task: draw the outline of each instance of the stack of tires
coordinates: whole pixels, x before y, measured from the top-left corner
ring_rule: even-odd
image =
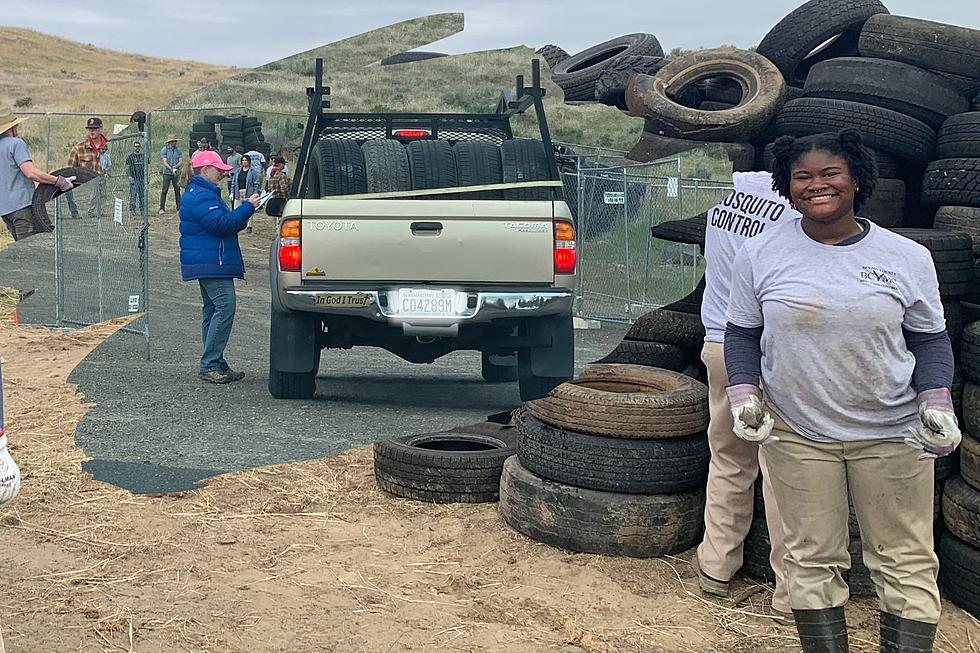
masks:
[[[218,141],[218,137],[216,129],[220,116],[205,115],[202,122],[193,123],[189,136],[188,147],[189,154],[193,154],[197,149],[198,140],[204,139],[208,141],[214,149],[217,145]]]
[[[973,321],[963,331],[959,356],[966,382],[962,394],[962,420],[963,439],[959,451],[959,475],[949,479],[943,489],[942,506],[945,529],[940,535],[937,552],[940,560],[940,587],[947,598],[975,616],[980,616],[980,321]],[[975,320],[980,317],[980,306],[966,301],[964,306],[968,316]]]
[[[506,140],[498,146],[490,142],[461,141],[454,144],[443,140],[414,140],[406,144],[396,139],[378,139],[363,141],[323,138],[311,150],[306,177],[306,198],[374,192],[386,192],[545,180],[549,179],[548,162],[542,141],[527,139]],[[549,188],[530,188],[480,192],[469,196],[475,199],[506,199],[525,200],[550,199]],[[432,197],[447,199],[459,197],[450,193]]]
[[[586,368],[579,378],[556,387],[547,398],[527,403],[518,420],[517,455],[506,460],[501,478],[499,508],[506,524],[538,541],[573,551],[637,557],[649,557],[677,553],[693,546],[701,538],[709,451],[704,431],[708,422],[707,387],[677,372],[636,366],[595,364]]]
[[[268,157],[271,151],[271,145],[266,143],[262,130],[262,125],[258,118],[241,115],[223,117],[219,125],[222,139],[222,147],[232,146],[239,152],[257,151]]]

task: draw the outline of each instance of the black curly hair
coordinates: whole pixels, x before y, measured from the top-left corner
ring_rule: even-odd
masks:
[[[808,152],[815,151],[824,151],[842,158],[847,164],[850,175],[858,180],[858,188],[855,195],[854,204],[855,212],[859,211],[872,195],[876,186],[878,177],[877,166],[874,156],[863,144],[863,140],[859,131],[850,128],[835,132],[822,133],[798,138],[787,136],[779,137],[773,145],[772,189],[791,202],[790,189],[793,164]]]

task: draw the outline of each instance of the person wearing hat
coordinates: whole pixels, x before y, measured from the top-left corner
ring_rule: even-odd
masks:
[[[179,183],[179,174],[182,161],[182,153],[177,144],[178,140],[176,136],[169,135],[165,145],[160,152],[162,162],[161,173],[163,180],[158,214],[164,214],[166,201],[169,190],[172,185],[174,191],[176,210],[180,211],[181,201],[181,193]]]
[[[74,145],[69,153],[68,166],[73,167],[80,167],[88,169],[100,175],[94,179],[95,192],[89,211],[89,217],[101,215],[106,193],[106,185],[105,174],[108,170],[110,163],[107,146],[108,142],[103,133],[103,124],[100,117],[90,117],[86,123],[88,135],[85,140]],[[78,219],[78,209],[73,195],[70,191],[66,196],[69,210],[72,217]]]
[[[68,178],[50,175],[36,167],[25,141],[18,137],[17,125],[27,119],[13,115],[9,108],[0,108],[0,216],[15,241],[20,240],[36,233],[51,231],[51,224],[40,225],[36,224],[31,209],[35,187],[34,183],[52,184],[64,192],[73,188],[73,178]]]
[[[236,309],[234,279],[244,279],[244,263],[237,234],[244,229],[259,204],[259,194],[253,194],[235,210],[229,209],[220,196],[219,183],[233,167],[222,161],[219,154],[211,150],[196,151],[191,158],[192,177],[186,188],[179,214],[179,240],[181,275],[184,281],[198,281],[203,302],[202,317],[202,355],[199,367],[199,376],[207,382],[224,384],[244,379],[244,373],[232,370],[224,359],[224,351],[230,336]]]

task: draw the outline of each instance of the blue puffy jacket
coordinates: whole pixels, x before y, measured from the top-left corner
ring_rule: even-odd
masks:
[[[244,278],[244,263],[237,237],[238,232],[244,229],[255,210],[251,203],[245,202],[233,211],[221,200],[218,187],[195,174],[188,184],[181,199],[179,231],[180,235],[179,243],[182,280],[188,281],[206,278]]]

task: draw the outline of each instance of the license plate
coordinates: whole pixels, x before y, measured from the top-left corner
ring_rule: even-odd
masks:
[[[444,317],[457,315],[456,304],[456,292],[451,289],[399,289],[397,293],[397,311],[398,315],[419,316],[429,316]]]
[[[373,299],[371,295],[366,293],[358,293],[356,294],[321,294],[316,296],[315,304],[318,306],[335,307],[364,307],[373,303]]]

